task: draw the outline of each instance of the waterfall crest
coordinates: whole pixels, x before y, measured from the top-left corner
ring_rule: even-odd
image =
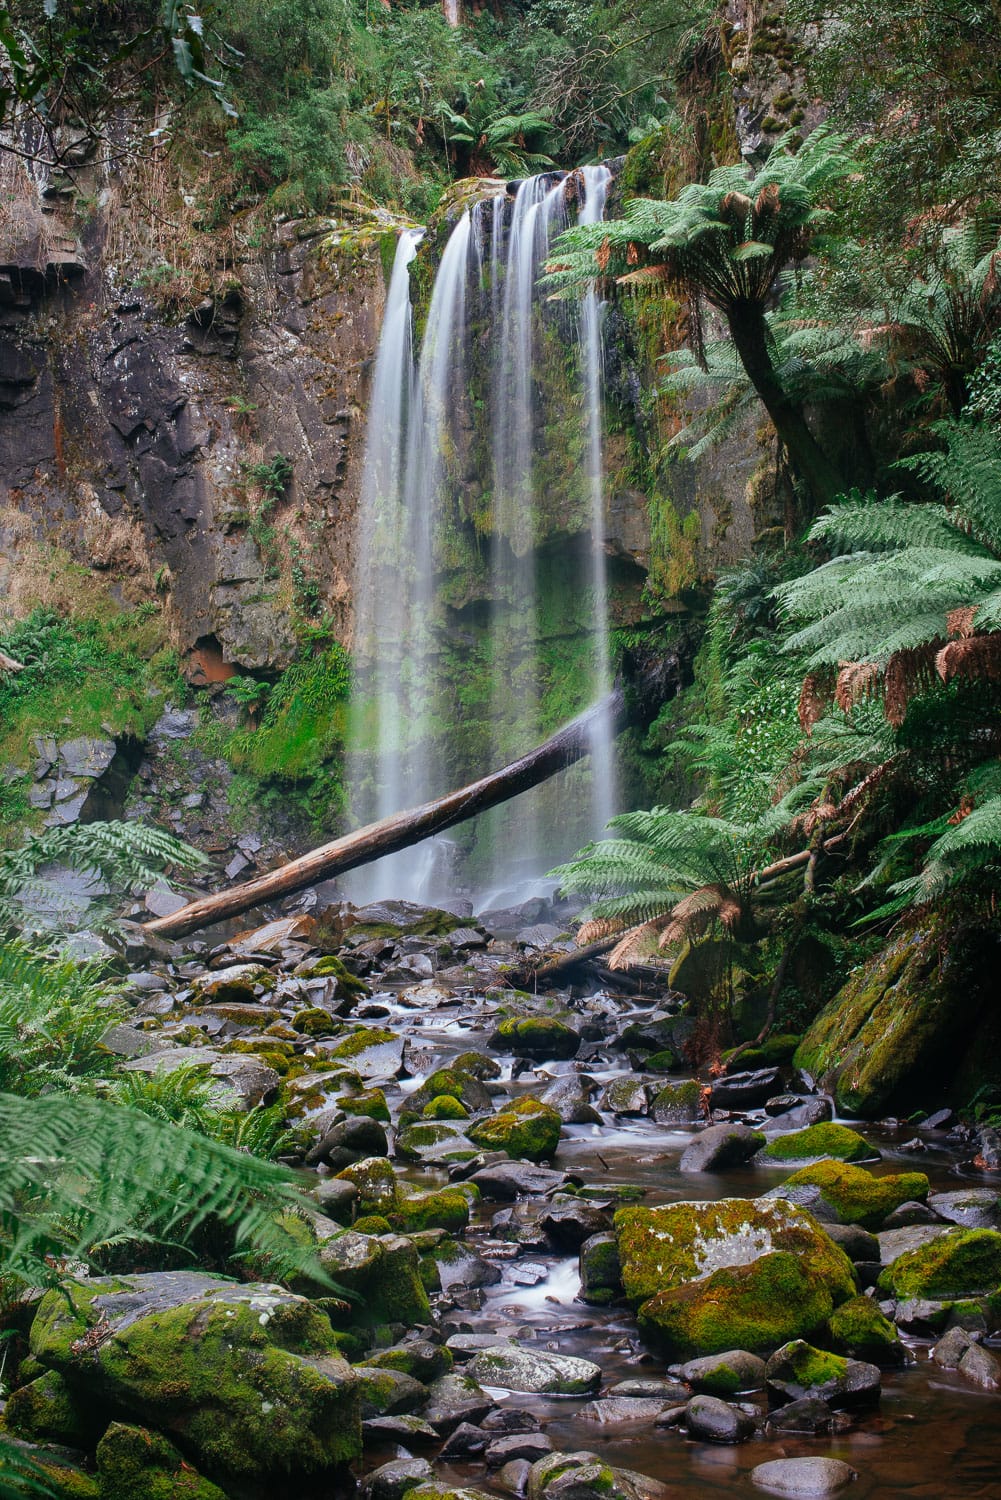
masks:
[[[552,698],[576,711],[608,691],[611,677],[602,449],[602,325],[597,295],[548,306],[535,287],[553,240],[570,222],[575,201],[579,223],[601,220],[610,174],[606,167],[586,167],[573,174],[543,173],[466,209],[451,232],[435,277],[416,365],[409,275],[422,232],[405,230],[397,248],[374,376],[358,534],[356,578],[355,690],[350,729],[349,777],[352,819],[357,825],[440,795],[469,775],[504,764],[551,731]],[[567,788],[545,787],[481,819],[464,849],[472,873],[464,880],[451,869],[456,847],[441,839],[381,862],[353,875],[349,891],[356,901],[391,895],[425,901],[454,894],[459,885],[513,897],[586,838],[599,835],[617,806],[611,726],[595,723],[590,772],[561,773]],[[558,684],[560,640],[579,626],[561,617],[552,577],[570,584],[576,620],[586,613],[572,684]],[[475,567],[483,608],[454,598],[447,585],[460,555],[468,572]],[[481,703],[452,678],[464,656],[490,678]],[[547,659],[539,640],[546,634],[557,643]],[[476,427],[486,422],[490,431],[477,447]],[[547,359],[560,379],[543,379]]]

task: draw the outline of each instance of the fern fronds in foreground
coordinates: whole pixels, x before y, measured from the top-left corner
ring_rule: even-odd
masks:
[[[210,1217],[230,1230],[236,1252],[251,1250],[268,1258],[280,1276],[300,1271],[317,1272],[313,1253],[282,1226],[277,1217],[302,1202],[290,1176],[282,1168],[170,1124],[164,1124],[124,1107],[76,1096],[52,1095],[30,1100],[0,1093],[0,1263],[5,1271],[41,1285],[56,1279],[55,1262],[90,1259],[97,1248],[111,1240],[135,1237],[184,1243]]]
[[[28,1454],[7,1437],[0,1437],[0,1500],[23,1500],[27,1497],[35,1497],[40,1500],[56,1500],[56,1493],[44,1473]]]

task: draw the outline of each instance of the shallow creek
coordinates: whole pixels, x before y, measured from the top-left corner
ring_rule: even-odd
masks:
[[[558,1450],[590,1449],[608,1461],[658,1478],[677,1496],[747,1496],[760,1493],[749,1484],[748,1471],[769,1459],[814,1454],[844,1459],[860,1473],[849,1493],[859,1500],[885,1500],[897,1496],[958,1500],[1001,1496],[1001,1394],[986,1392],[928,1362],[931,1340],[906,1339],[911,1362],[901,1370],[884,1370],[882,1403],[873,1413],[859,1415],[850,1431],[832,1437],[768,1440],[758,1437],[735,1447],[692,1442],[676,1430],[657,1430],[648,1423],[602,1425],[579,1416],[586,1400],[492,1392],[498,1401],[534,1411]],[[514,1258],[514,1248],[491,1237],[490,1219],[505,1204],[483,1202],[466,1235],[473,1248],[502,1267],[502,1282],[481,1292],[482,1307],[451,1314],[450,1322],[472,1332],[515,1336],[538,1347],[591,1359],[604,1370],[603,1388],[626,1378],[663,1376],[667,1366],[639,1342],[634,1319],[625,1307],[595,1308],[575,1300],[579,1288],[576,1259],[531,1251]],[[643,1204],[757,1195],[779,1184],[789,1170],[749,1166],[722,1172],[681,1175],[677,1163],[694,1130],[606,1116],[606,1126],[566,1126],[555,1165],[579,1175],[593,1190],[626,1183],[643,1190]],[[946,1143],[932,1144],[919,1156],[899,1149],[915,1132],[868,1125],[859,1126],[883,1154],[876,1173],[924,1170],[934,1189],[956,1188],[967,1182],[995,1184],[989,1175],[962,1171]],[[440,1063],[459,1050],[485,1047],[486,1034],[448,1014],[418,1016],[401,1010],[383,1023],[405,1031],[411,1039],[411,1062]],[[574,1063],[549,1063],[525,1068],[511,1084],[511,1059],[499,1058],[512,1091],[536,1091],[554,1077],[576,1070]],[[481,1464],[432,1461],[439,1480],[492,1490],[491,1473]],[[448,1180],[443,1172],[407,1166],[402,1174],[416,1185],[435,1188]],[[392,1444],[366,1448],[366,1468],[372,1468],[406,1452]],[[547,1273],[535,1286],[518,1285],[527,1262]],[[604,1071],[588,1067],[591,1077],[606,1079],[626,1070]],[[764,1412],[765,1397],[743,1397]],[[417,1087],[417,1077],[403,1082],[401,1093]]]

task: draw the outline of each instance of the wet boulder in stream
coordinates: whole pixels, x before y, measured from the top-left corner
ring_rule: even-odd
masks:
[[[739,1123],[721,1123],[707,1128],[694,1138],[681,1157],[680,1170],[687,1173],[721,1170],[747,1162],[764,1144],[764,1135]]]
[[[560,1116],[553,1108],[530,1096],[526,1095],[510,1103],[496,1114],[469,1127],[467,1134],[474,1143],[488,1149],[505,1151],[511,1158],[536,1162],[551,1159],[556,1153],[562,1127]]]
[[[517,1057],[545,1059],[569,1059],[576,1055],[580,1046],[580,1036],[574,1029],[556,1018],[535,1016],[509,1018],[502,1020],[490,1038],[490,1046],[499,1052],[511,1052]]]
[[[571,1356],[555,1354],[523,1345],[499,1344],[495,1347],[479,1351],[466,1366],[467,1372],[483,1385],[525,1393],[552,1395],[589,1395],[597,1391],[601,1381],[601,1368],[590,1361]]]

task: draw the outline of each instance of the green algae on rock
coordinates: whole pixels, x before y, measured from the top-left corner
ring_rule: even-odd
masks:
[[[846,1162],[824,1160],[798,1170],[787,1179],[783,1187],[813,1186],[819,1188],[821,1201],[835,1213],[839,1222],[857,1224],[866,1229],[877,1229],[889,1213],[905,1202],[926,1200],[930,1183],[925,1173],[909,1172],[878,1177],[864,1169]]]
[[[13,1391],[8,1398],[4,1411],[4,1428],[22,1439],[34,1442],[52,1442],[82,1449],[91,1448],[100,1435],[103,1423],[98,1413],[73,1395],[63,1376],[50,1369]]]
[[[428,1229],[441,1229],[453,1233],[460,1233],[468,1225],[470,1207],[467,1196],[459,1189],[443,1189],[439,1191],[410,1197],[401,1195],[395,1212],[390,1215],[392,1226],[406,1234]]]
[[[897,1257],[880,1275],[878,1285],[880,1291],[898,1298],[952,1300],[990,1293],[1001,1285],[1001,1232],[984,1229],[952,1229],[925,1244]]]
[[[518,1160],[525,1159],[536,1162],[552,1158],[556,1153],[562,1128],[562,1119],[555,1109],[530,1096],[525,1096],[507,1105],[497,1114],[470,1127],[467,1132],[469,1139],[478,1145],[494,1150],[503,1150],[512,1158]]]
[[[770,1142],[760,1154],[760,1161],[787,1163],[809,1162],[827,1158],[849,1162],[878,1161],[881,1153],[857,1132],[846,1126],[830,1122],[825,1122],[780,1136]]]
[[[208,1477],[245,1492],[266,1495],[287,1478],[329,1475],[361,1454],[361,1435],[355,1377],[337,1351],[329,1320],[307,1300],[268,1284],[235,1285],[199,1272],[168,1272],[66,1283],[44,1296],[31,1329],[31,1351],[42,1364],[61,1373],[71,1391],[90,1403],[98,1402],[110,1418],[156,1424]]]

